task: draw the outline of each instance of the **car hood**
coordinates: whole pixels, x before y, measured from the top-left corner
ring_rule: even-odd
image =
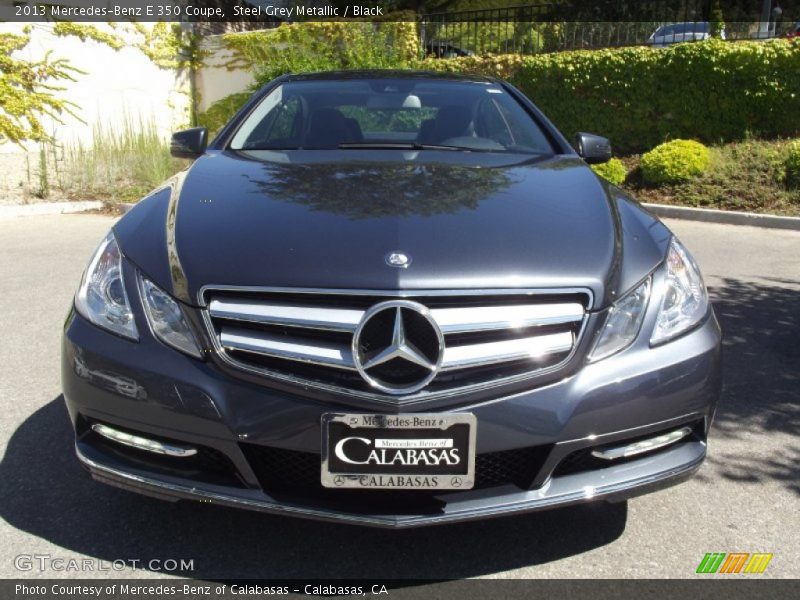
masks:
[[[354,151],[330,151],[254,152],[210,152],[164,190],[143,202],[151,210],[132,211],[118,227],[124,253],[160,284],[186,303],[197,304],[202,286],[254,286],[311,288],[396,290],[409,289],[589,288],[600,303],[618,286],[622,253],[622,222],[613,193],[578,157],[560,156],[543,159],[519,155],[456,152]],[[392,252],[406,253],[411,262],[405,269],[388,265],[385,257]],[[161,220],[160,235],[145,223]],[[658,248],[648,264],[661,260]]]

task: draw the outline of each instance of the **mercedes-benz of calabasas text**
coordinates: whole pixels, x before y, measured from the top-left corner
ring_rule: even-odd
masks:
[[[75,431],[77,457],[98,481],[166,499],[192,499],[275,513],[390,527],[405,527],[488,517],[595,500],[617,501],[685,480],[700,466],[721,385],[720,332],[696,261],[667,227],[623,192],[597,176],[587,164],[608,161],[612,151],[606,138],[579,132],[574,149],[537,108],[513,86],[495,79],[409,72],[369,71],[282,76],[259,90],[209,144],[202,127],[173,134],[172,154],[194,160],[191,166],[143,199],[114,225],[90,260],[66,322],[63,340],[63,391]]]

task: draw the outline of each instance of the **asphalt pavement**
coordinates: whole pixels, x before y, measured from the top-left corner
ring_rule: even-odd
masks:
[[[0,329],[2,356],[0,363],[0,440],[3,455],[0,474],[0,578],[159,577],[166,559],[194,561],[186,575],[201,578],[424,578],[693,577],[706,552],[766,552],[775,554],[763,577],[800,577],[800,232],[677,221],[667,221],[696,256],[706,276],[725,335],[725,390],[710,440],[709,458],[695,477],[682,485],[616,505],[595,504],[480,522],[404,531],[388,531],[283,518],[194,503],[169,504],[94,483],[81,469],[73,454],[72,436],[60,392],[59,340],[61,327],[84,265],[114,219],[95,215],[55,215],[0,220]],[[113,571],[112,560],[140,565]],[[50,558],[25,560],[35,555]]]

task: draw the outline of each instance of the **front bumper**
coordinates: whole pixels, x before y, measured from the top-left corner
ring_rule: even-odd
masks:
[[[654,348],[637,345],[611,358],[585,366],[569,378],[522,393],[449,410],[475,413],[478,421],[477,450],[479,455],[529,448],[541,449],[528,486],[501,483],[467,491],[430,492],[425,505],[381,502],[381,492],[369,492],[370,502],[349,502],[360,489],[335,499],[327,491],[293,494],[268,489],[243,446],[268,447],[291,453],[320,454],[320,416],[326,412],[365,412],[336,404],[317,401],[249,383],[223,373],[211,363],[194,360],[168,348],[146,334],[137,344],[105,333],[73,313],[67,321],[63,345],[62,376],[64,395],[76,432],[76,453],[95,479],[115,486],[171,500],[189,499],[280,514],[387,527],[409,527],[499,516],[601,499],[617,501],[668,486],[688,478],[701,465],[706,453],[706,436],[721,388],[720,331],[712,312],[703,324],[692,332],[668,344]],[[236,478],[212,478],[186,470],[153,467],[146,461],[117,452],[88,435],[86,424],[95,420],[142,434],[200,446],[227,460]],[[566,463],[592,448],[649,436],[685,425],[693,427],[692,435],[662,450],[606,466],[589,461],[581,468],[563,469]]]
[[[283,515],[313,518],[321,520],[393,528],[402,528],[496,517],[597,500],[619,501],[674,485],[690,477],[700,466],[706,455],[706,444],[701,442],[692,442],[660,453],[656,464],[646,459],[606,469],[603,475],[592,479],[598,486],[584,486],[587,480],[584,475],[573,475],[551,479],[542,488],[532,491],[522,491],[511,486],[480,491],[489,493],[461,492],[447,494],[446,508],[438,514],[404,515],[355,514],[280,503],[270,499],[260,490],[237,490],[234,494],[229,488],[207,485],[201,488],[184,481],[161,478],[157,479],[142,473],[118,470],[95,461],[78,447],[76,451],[79,459],[89,470],[95,480],[117,487],[167,500],[186,499]]]

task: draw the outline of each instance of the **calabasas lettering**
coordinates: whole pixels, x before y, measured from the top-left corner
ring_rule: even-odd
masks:
[[[394,487],[401,488],[435,488],[439,486],[439,476],[413,476],[391,475],[364,475],[359,477],[359,484],[363,487],[373,487],[390,488]]]
[[[458,448],[400,448],[396,449],[374,448],[370,451],[366,459],[360,460],[353,460],[347,453],[347,449],[352,444],[361,444],[372,447],[372,440],[360,437],[349,437],[339,440],[335,446],[334,451],[337,458],[345,463],[357,465],[379,465],[383,466],[390,465],[447,465],[451,466],[460,464],[461,458]],[[452,446],[452,439],[449,444]]]

